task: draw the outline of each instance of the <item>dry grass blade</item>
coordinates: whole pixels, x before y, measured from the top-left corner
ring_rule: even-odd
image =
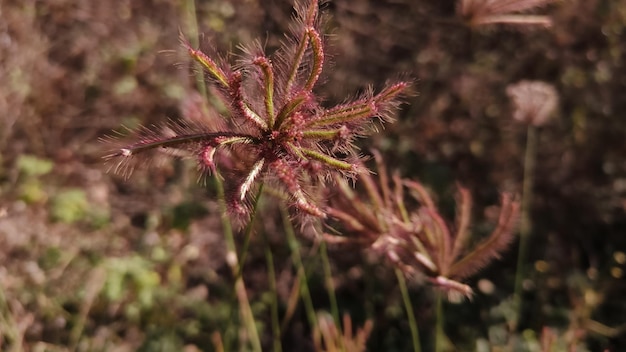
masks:
[[[546,16],[519,14],[523,12],[546,6],[558,0],[461,0],[458,4],[458,15],[469,25],[473,27],[490,24],[532,25],[540,25],[546,27],[551,26],[552,22],[550,18]]]
[[[337,351],[350,352],[365,352],[367,340],[373,329],[373,321],[367,320],[363,327],[357,329],[353,335],[353,324],[351,318],[348,314],[343,314],[343,334],[340,334],[338,329],[332,317],[327,313],[318,313],[318,323],[313,332],[313,339],[315,347],[315,351],[320,352],[333,352]]]

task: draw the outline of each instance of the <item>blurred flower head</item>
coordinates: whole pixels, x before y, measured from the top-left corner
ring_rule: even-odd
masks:
[[[522,14],[520,13],[550,4],[556,2],[556,0],[460,0],[457,6],[458,15],[469,25],[473,27],[491,24],[531,25],[539,25],[547,27],[551,26],[552,22],[550,18],[546,16]]]
[[[506,90],[507,94],[512,101],[514,110],[513,115],[514,119],[523,123],[535,126],[543,126],[554,113],[557,107],[558,101],[558,94],[555,88],[550,84],[540,81],[527,81],[525,80],[508,86]]]
[[[478,244],[470,240],[470,217],[472,205],[471,197],[467,189],[460,187],[457,205],[457,218],[454,226],[450,226],[444,219],[425,187],[417,182],[400,178],[396,173],[390,180],[379,154],[375,152],[379,176],[377,181],[368,173],[361,173],[358,178],[365,187],[369,199],[363,199],[356,194],[346,182],[341,184],[340,193],[331,199],[331,205],[327,210],[328,215],[338,221],[344,235],[338,236],[327,233],[326,238],[332,242],[346,243],[355,242],[385,258],[410,277],[426,277],[432,284],[446,292],[450,300],[457,300],[463,297],[471,297],[473,290],[461,281],[473,275],[496,258],[506,249],[513,238],[520,205],[507,194],[503,194],[499,220],[492,233]]]

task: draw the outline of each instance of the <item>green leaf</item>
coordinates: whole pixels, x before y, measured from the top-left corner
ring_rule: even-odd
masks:
[[[39,176],[44,175],[48,173],[52,170],[53,166],[53,162],[49,160],[40,158],[32,155],[21,155],[17,160],[16,166],[21,173],[27,176]]]
[[[19,185],[19,198],[25,202],[30,204],[44,201],[47,197],[47,194],[44,190],[40,181],[33,178],[29,178]]]
[[[53,220],[68,223],[73,223],[84,219],[87,214],[87,210],[89,206],[85,192],[79,189],[71,189],[60,192],[52,199],[50,212]]]

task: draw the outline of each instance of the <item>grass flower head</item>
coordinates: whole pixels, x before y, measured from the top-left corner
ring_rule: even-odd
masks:
[[[279,50],[272,56],[267,56],[259,43],[245,49],[241,59],[232,66],[225,60],[218,60],[193,47],[183,38],[183,45],[190,56],[201,65],[212,85],[228,110],[228,116],[210,116],[207,123],[184,123],[182,127],[170,128],[169,136],[151,131],[138,142],[114,150],[107,158],[118,160],[115,169],[124,170],[128,161],[143,153],[156,150],[169,152],[176,155],[182,150],[195,156],[200,168],[208,172],[215,172],[219,160],[236,158],[244,164],[245,174],[236,180],[237,186],[231,197],[231,205],[240,209],[257,180],[270,179],[289,195],[296,208],[308,214],[321,217],[326,216],[307,193],[307,187],[314,182],[326,179],[330,173],[354,174],[359,167],[353,142],[356,137],[365,133],[373,119],[390,120],[399,95],[409,86],[407,82],[392,83],[376,94],[370,90],[357,99],[334,107],[324,107],[315,92],[325,61],[325,39],[320,30],[319,2],[312,0],[296,6],[295,24]]]
[[[473,290],[461,281],[473,275],[493,260],[507,248],[514,236],[514,230],[518,218],[519,204],[509,195],[503,194],[499,221],[492,233],[478,244],[469,246],[470,232],[470,216],[472,204],[470,193],[467,189],[460,187],[455,226],[449,226],[446,222],[426,189],[418,182],[402,179],[397,174],[392,176],[391,182],[378,153],[376,153],[379,176],[378,183],[369,173],[361,173],[359,179],[365,186],[369,199],[365,200],[358,197],[347,183],[343,183],[340,192],[327,212],[332,218],[336,219],[343,228],[346,235],[342,237],[326,234],[327,239],[336,242],[357,242],[382,257],[386,258],[408,276],[425,276],[433,284],[447,292],[451,301],[463,297],[471,297]]]
[[[544,125],[554,113],[558,104],[558,94],[555,88],[551,85],[545,82],[539,81],[527,81],[525,80],[508,86],[506,92],[512,101],[514,108],[513,118],[520,122],[535,126],[536,127]]]

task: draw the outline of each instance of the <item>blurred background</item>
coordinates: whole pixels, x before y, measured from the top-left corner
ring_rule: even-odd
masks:
[[[293,4],[286,0],[143,0],[139,1],[43,0],[0,0],[0,351],[213,351],[216,333],[224,334],[233,318],[232,278],[224,260],[224,244],[215,192],[197,183],[194,163],[173,161],[148,170],[137,170],[129,180],[107,173],[101,158],[108,151],[98,139],[122,127],[158,124],[169,118],[180,118],[183,104],[196,97],[194,77],[178,64],[187,60],[180,51],[179,32],[194,35],[194,20],[199,28],[201,46],[238,53],[238,46],[259,39],[271,51],[277,48],[289,27]],[[322,6],[331,17],[326,29],[330,36],[329,58],[320,91],[330,106],[397,77],[413,77],[416,94],[408,98],[396,121],[360,143],[366,153],[370,147],[380,150],[390,168],[431,188],[445,212],[453,215],[455,182],[468,186],[474,196],[475,236],[487,234],[501,191],[522,193],[527,125],[514,120],[507,87],[524,79],[549,82],[558,94],[558,107],[550,120],[536,129],[536,157],[527,266],[531,269],[523,290],[525,308],[517,330],[508,329],[519,244],[469,282],[478,291],[471,302],[444,304],[448,350],[541,350],[541,342],[552,337],[556,351],[619,351],[626,347],[626,280],[626,143],[626,2],[622,0],[569,0],[556,2],[533,12],[551,17],[552,26],[497,25],[467,25],[455,1],[388,0],[334,0]],[[361,254],[331,247],[329,251],[339,306],[360,327],[368,317],[375,322],[367,347],[372,351],[404,351],[412,348],[399,289],[388,267],[365,260]],[[296,279],[280,217],[270,205],[261,209],[258,232],[267,233],[275,258],[278,296],[283,314]],[[261,240],[254,237],[243,274],[265,348],[271,346],[267,276]],[[432,350],[433,294],[431,287],[415,284],[409,286],[425,350]],[[284,351],[312,351],[311,329],[300,306],[281,333]],[[311,254],[312,241],[301,239],[315,309],[329,310],[321,265]]]

